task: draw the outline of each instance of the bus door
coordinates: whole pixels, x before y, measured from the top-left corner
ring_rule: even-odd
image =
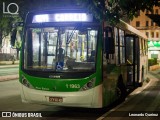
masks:
[[[135,83],[137,82],[137,75],[138,77],[137,72],[138,71],[137,68],[138,64],[137,63],[138,59],[137,55],[138,57],[138,45],[137,47],[138,39],[133,35],[126,35],[126,53],[127,69],[127,86],[134,87],[135,87]]]

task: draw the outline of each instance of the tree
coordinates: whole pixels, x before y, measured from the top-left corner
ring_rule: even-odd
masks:
[[[94,0],[95,7],[96,6],[100,6],[100,8],[104,9],[102,10],[103,14],[105,20],[110,22],[114,24],[120,20],[118,19],[125,19],[123,18],[130,20],[131,20],[135,17],[138,16],[138,13],[140,10],[144,12],[146,10],[148,10],[152,12],[153,10],[153,6],[160,6],[160,0]]]
[[[88,12],[91,12],[96,18],[101,20],[108,21],[113,24],[114,24],[118,23],[119,19],[128,18],[126,19],[131,20],[138,15],[138,11],[143,10],[141,11],[147,10],[151,11],[153,10],[153,6],[160,6],[160,0],[66,0],[62,2],[61,0],[14,0],[14,4],[15,3],[19,4],[18,5],[19,11],[19,16],[15,17],[5,17],[3,12],[3,4],[1,3],[5,3],[1,0],[0,1],[0,11],[0,47],[2,47],[4,38],[12,31],[12,24],[18,21],[20,21],[20,17],[21,17],[23,22],[25,19],[25,17],[28,11],[35,10],[39,10],[52,9],[55,7],[62,7],[67,6],[72,7],[76,6],[81,7],[88,8]],[[6,4],[13,3],[13,1],[13,0],[6,0],[5,1]],[[11,11],[15,11],[15,9],[13,5],[10,9]]]
[[[12,26],[15,22],[20,21],[20,17],[17,15],[13,15],[6,13],[5,13],[8,9],[7,10],[8,4],[13,3],[13,1],[11,0],[4,1],[0,0],[0,7],[1,5],[0,10],[0,48],[2,48],[5,42],[5,38],[10,34],[12,30]],[[15,6],[12,5],[9,7],[9,11],[11,12],[13,11],[14,13],[15,9]],[[18,2],[19,2],[19,0],[15,1]]]
[[[139,11],[142,10],[144,12],[146,10],[153,11],[153,6],[160,6],[160,0],[86,0],[85,2],[87,3],[86,6],[91,12],[94,12],[94,15],[98,18],[104,18],[102,19],[111,23],[114,24],[118,23],[120,19],[131,20],[135,17],[138,16]],[[77,0],[78,3],[82,5],[84,5],[84,0]]]
[[[96,17],[97,18],[102,18],[102,16],[104,20],[112,22],[116,22],[120,20],[119,19],[127,18],[127,19],[131,20],[138,15],[138,11],[143,10],[141,11],[147,10],[152,11],[154,5],[156,6],[160,6],[159,0],[66,0],[62,2],[61,0],[21,0],[20,5],[19,3],[20,9],[20,16],[24,19],[27,12],[31,10],[40,10],[51,9],[55,7],[59,7],[70,6],[70,7],[79,6],[83,7],[88,8],[88,12],[92,12]]]
[[[19,53],[21,46],[22,41],[21,40],[17,40],[15,43],[15,47],[17,51],[17,55],[16,57],[19,61]]]
[[[73,7],[74,5],[78,5],[78,1],[77,3],[78,0],[64,0],[62,3],[62,0],[20,0],[21,2],[19,4],[19,9],[20,7],[19,13],[22,19],[25,20],[25,17],[29,10],[30,11],[36,10],[40,10],[43,11],[41,10],[54,9],[56,7],[65,7],[63,6],[67,7],[65,6]]]

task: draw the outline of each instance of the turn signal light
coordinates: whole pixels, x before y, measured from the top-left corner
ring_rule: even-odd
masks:
[[[22,77],[22,84],[25,86],[29,88],[33,88],[33,87],[29,82],[23,75]]]
[[[83,86],[80,90],[80,91],[84,91],[90,89],[94,87],[96,78],[94,78],[92,79]]]

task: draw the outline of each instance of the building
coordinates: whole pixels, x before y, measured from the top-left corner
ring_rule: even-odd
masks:
[[[150,12],[146,10],[145,12],[140,11],[139,14],[139,16],[133,19],[130,23],[131,25],[147,35],[148,39],[148,56],[149,60],[151,58],[158,58],[156,59],[160,60],[160,28],[159,24],[150,17],[150,15],[160,15],[160,7],[154,7],[153,12]]]
[[[11,61],[13,58],[14,55],[15,57],[17,53],[16,49],[11,48],[10,41],[10,36],[6,36],[2,41],[2,46],[0,48],[0,61]]]

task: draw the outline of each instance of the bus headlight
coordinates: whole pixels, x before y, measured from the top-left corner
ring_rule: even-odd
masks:
[[[95,80],[97,79],[94,78],[92,79],[83,86],[80,90],[81,91],[83,91],[93,88],[95,84]]]
[[[25,86],[29,88],[33,88],[33,87],[29,82],[23,75],[22,77],[22,84]]]

